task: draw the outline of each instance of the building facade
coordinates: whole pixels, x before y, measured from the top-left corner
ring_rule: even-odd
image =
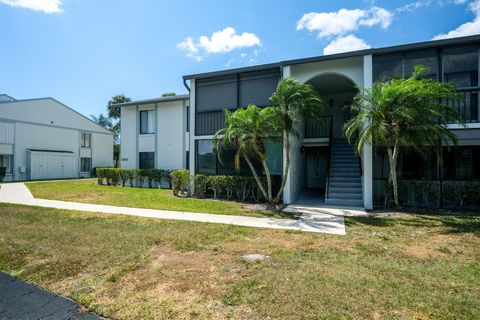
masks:
[[[191,173],[218,174],[228,174],[233,171],[231,166],[220,164],[213,151],[211,140],[216,131],[224,126],[223,109],[233,110],[244,107],[251,103],[260,106],[266,106],[279,81],[284,78],[293,77],[304,83],[310,83],[325,100],[327,106],[322,126],[304,119],[298,125],[299,136],[294,138],[290,152],[291,164],[283,200],[288,204],[313,191],[320,198],[325,198],[325,203],[330,205],[361,206],[371,210],[376,202],[381,202],[382,188],[388,174],[388,162],[381,148],[366,146],[359,158],[354,154],[353,149],[344,139],[342,126],[351,116],[349,107],[359,87],[370,88],[375,81],[385,81],[397,77],[408,77],[416,64],[429,67],[428,77],[453,84],[464,98],[453,105],[468,124],[466,128],[453,124],[449,127],[458,136],[458,148],[445,148],[442,164],[433,159],[424,159],[413,153],[403,155],[400,164],[401,178],[438,181],[480,180],[480,114],[478,94],[479,90],[479,64],[480,36],[467,37],[374,49],[288,61],[252,67],[184,76],[184,80],[189,82],[190,102],[189,168]],[[272,172],[282,175],[283,156],[281,147],[271,146]]]
[[[89,119],[53,98],[46,98],[18,100],[6,95],[0,95],[0,166],[7,168],[5,181],[15,181],[53,179],[91,177],[93,167],[113,167],[113,133],[105,129]]]
[[[169,97],[132,102],[121,104],[121,167],[126,168],[135,168],[148,169],[152,168],[165,169],[180,169],[188,167],[188,115],[189,95],[178,95]]]
[[[329,205],[352,206],[372,209],[375,204],[384,204],[384,186],[388,176],[388,159],[381,147],[367,145],[361,155],[356,155],[343,136],[343,124],[351,118],[350,106],[359,88],[370,88],[374,82],[381,82],[400,77],[409,77],[416,64],[428,67],[427,77],[454,84],[463,97],[461,101],[450,102],[467,123],[466,127],[451,124],[450,128],[458,138],[458,147],[444,149],[441,162],[432,156],[425,158],[413,152],[403,152],[399,163],[400,179],[407,181],[433,181],[442,196],[444,188],[459,182],[480,181],[480,139],[479,68],[480,36],[466,37],[351,52],[303,59],[284,61],[277,63],[184,76],[184,83],[190,94],[128,103],[122,105],[122,138],[121,165],[126,168],[189,169],[191,174],[222,175],[251,175],[248,167],[236,172],[233,163],[234,150],[226,150],[221,162],[215,153],[212,142],[213,135],[224,126],[224,109],[233,110],[253,104],[261,107],[269,105],[269,99],[281,79],[293,77],[314,87],[327,104],[321,125],[303,118],[297,125],[298,136],[293,138],[290,154],[291,163],[283,197],[284,203],[289,204],[307,195],[315,197]],[[269,169],[278,185],[284,170],[285,151],[280,143],[267,144]]]

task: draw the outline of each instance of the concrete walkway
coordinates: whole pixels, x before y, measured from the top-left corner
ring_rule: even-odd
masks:
[[[22,183],[9,183],[0,185],[0,202],[28,205],[60,209],[73,210],[89,212],[98,212],[112,214],[120,214],[165,219],[227,224],[239,226],[293,230],[341,235],[345,235],[345,227],[343,214],[330,214],[327,212],[315,213],[317,212],[307,212],[301,216],[300,220],[271,218],[264,218],[241,216],[209,214],[148,209],[102,205],[80,203],[52,200],[38,199],[34,198],[27,187]]]
[[[79,313],[79,306],[72,301],[44,290],[8,275],[0,272],[0,319],[33,320],[39,319],[64,320],[96,320],[101,318],[92,313]]]

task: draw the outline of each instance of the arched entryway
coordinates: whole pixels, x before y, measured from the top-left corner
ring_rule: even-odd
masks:
[[[316,123],[309,119],[304,119],[304,132],[302,150],[303,155],[304,187],[304,195],[323,201],[327,204],[338,205],[361,206],[362,193],[361,184],[361,166],[358,157],[354,154],[353,147],[346,142],[343,131],[343,125],[352,117],[351,105],[358,90],[355,83],[347,77],[340,74],[329,73],[318,75],[306,81],[315,88],[325,102],[325,112],[321,123]]]

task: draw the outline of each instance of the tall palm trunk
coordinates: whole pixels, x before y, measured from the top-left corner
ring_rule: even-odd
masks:
[[[273,200],[272,193],[272,187],[271,176],[266,159],[266,155],[259,150],[258,146],[254,145],[254,149],[257,154],[261,160],[262,165],[265,172],[267,183],[267,193],[268,197],[266,197],[267,202],[270,204],[272,203],[272,198]]]
[[[396,141],[394,145],[393,150],[392,149],[390,145],[387,145],[387,150],[389,158],[390,170],[390,177],[389,177],[392,184],[394,200],[395,206],[399,207],[398,188],[397,171],[398,149],[398,141]]]
[[[274,200],[275,204],[276,203],[280,202],[280,199],[282,195],[288,176],[290,163],[290,132],[286,130],[284,130],[283,137],[283,142],[285,153],[285,166],[281,184],[280,189],[277,195]]]
[[[256,170],[252,163],[250,159],[247,155],[244,155],[244,158],[246,161],[251,170],[254,177],[263,195],[264,195],[265,199],[268,199],[268,195],[257,173],[256,174]]]

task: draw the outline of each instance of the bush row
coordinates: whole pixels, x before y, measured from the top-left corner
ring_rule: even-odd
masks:
[[[231,199],[235,197],[239,200],[244,201],[248,198],[252,198],[257,201],[261,200],[263,196],[254,177],[220,175],[208,176],[202,174],[190,175],[187,169],[173,171],[171,175],[172,191],[175,196],[190,196],[200,198],[204,198],[208,193],[212,194],[214,199],[222,198]],[[264,182],[262,177],[262,182]]]
[[[116,186],[121,184],[124,188],[127,184],[134,188],[136,182],[137,186],[143,186],[144,182],[148,182],[148,187],[153,188],[154,182],[157,182],[160,186],[162,181],[167,181],[170,185],[170,176],[171,170],[153,169],[135,169],[113,168],[96,168],[95,173],[98,179],[98,185],[106,184],[110,186]]]

